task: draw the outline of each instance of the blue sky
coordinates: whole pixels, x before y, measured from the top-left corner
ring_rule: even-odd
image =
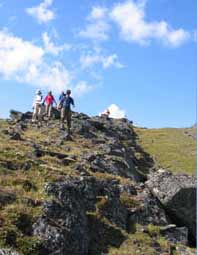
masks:
[[[96,115],[109,107],[113,117],[121,117],[125,115],[137,125],[149,127],[186,127],[194,124],[196,108],[195,101],[195,93],[197,81],[197,2],[193,0],[184,1],[176,0],[130,0],[126,1],[98,0],[69,1],[59,0],[0,0],[0,86],[1,90],[0,103],[0,117],[8,117],[10,108],[22,111],[31,110],[35,90],[40,87],[45,95],[51,89],[57,97],[61,90],[71,88],[76,102],[76,110],[92,115]]]

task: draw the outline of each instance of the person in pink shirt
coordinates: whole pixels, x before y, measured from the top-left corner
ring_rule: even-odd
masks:
[[[52,112],[52,108],[54,103],[55,103],[57,107],[57,105],[56,101],[51,91],[50,90],[48,94],[45,98],[44,101],[45,107],[45,111],[46,115],[48,118],[49,119],[51,118]]]

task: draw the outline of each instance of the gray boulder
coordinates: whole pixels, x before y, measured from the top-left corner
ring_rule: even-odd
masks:
[[[196,186],[194,177],[183,174],[177,174],[175,175],[170,172],[163,170],[159,170],[159,171],[150,175],[149,179],[146,183],[147,186],[164,207],[169,216],[175,224],[182,227],[185,226],[189,229],[190,238],[194,240],[196,239]]]
[[[186,246],[188,245],[188,229],[185,227],[176,227],[176,225],[169,225],[167,226],[161,227],[160,230],[161,235],[163,236],[172,243],[176,244],[177,243],[182,244]]]
[[[85,207],[81,195],[74,185],[71,183],[62,184],[60,182],[59,184],[49,185],[47,188],[48,193],[54,196],[54,200],[45,203],[44,208],[44,215],[33,225],[34,231],[34,235],[40,237],[43,241],[43,248],[46,254],[71,254],[76,255],[87,254],[88,250],[88,225]]]
[[[0,249],[0,255],[18,255],[20,254],[16,252],[9,249]]]
[[[30,112],[23,113],[18,111],[12,110],[10,110],[10,117],[13,121],[17,122],[27,120],[31,120],[32,118],[32,113]]]
[[[16,200],[16,195],[14,193],[10,193],[0,190],[0,207],[3,206],[4,206],[13,202]]]
[[[165,226],[170,224],[170,221],[166,214],[164,209],[161,206],[158,200],[152,195],[148,189],[144,189],[143,191],[138,194],[137,199],[139,202],[140,206],[137,206],[131,210],[129,219],[131,224],[132,223],[137,223],[143,225],[153,224],[156,225],[161,226]]]
[[[183,246],[176,246],[175,251],[176,253],[174,254],[185,255],[196,255],[196,252],[191,250],[190,248]]]
[[[10,137],[8,137],[12,140],[17,140],[18,141],[22,140],[21,135],[20,133],[13,130],[14,131],[12,131],[9,133]]]
[[[88,222],[87,212],[96,212],[104,216],[113,224],[126,230],[127,228],[128,210],[120,203],[120,189],[116,180],[97,180],[92,177],[82,177],[78,178],[69,178],[62,182],[52,183],[46,186],[47,193],[53,197],[53,199],[45,203],[43,209],[44,213],[33,226],[34,231],[33,232],[34,235],[41,238],[43,245],[42,249],[46,252],[43,254],[58,254],[56,255],[68,254],[77,255],[88,254],[89,247],[91,240],[90,232],[98,230],[92,229]]]

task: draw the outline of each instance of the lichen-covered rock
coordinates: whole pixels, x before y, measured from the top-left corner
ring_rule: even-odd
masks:
[[[85,205],[81,199],[81,195],[74,185],[58,185],[58,184],[51,187],[47,187],[49,194],[54,195],[55,199],[49,202],[46,202],[44,206],[44,214],[34,225],[34,235],[40,237],[43,241],[43,245],[45,250],[50,254],[71,254],[76,255],[87,254],[88,248],[88,226]]]
[[[9,133],[9,138],[12,140],[22,140],[21,135],[19,132],[13,131]]]
[[[10,117],[13,121],[17,122],[27,120],[31,120],[32,118],[32,113],[30,112],[23,113],[18,111],[12,110],[10,112]]]
[[[134,185],[130,184],[123,184],[125,185],[121,184],[119,186],[120,193],[127,193],[129,195],[137,195],[137,191]]]
[[[184,227],[176,227],[176,225],[170,225],[162,227],[160,229],[161,236],[162,234],[166,239],[172,243],[176,244],[177,243],[185,245],[185,246],[188,245],[188,228]]]
[[[121,203],[119,198],[120,192],[117,181],[109,181],[101,180],[99,181],[92,177],[82,177],[80,178],[69,178],[63,182],[54,183],[47,185],[46,190],[48,194],[54,196],[53,200],[45,203],[43,209],[44,213],[33,226],[34,230],[34,235],[40,237],[43,241],[44,248],[49,254],[55,252],[55,254],[67,254],[80,255],[88,253],[89,241],[90,239],[87,212],[97,212],[108,219],[112,223],[124,229],[127,228],[128,211]]]
[[[0,247],[0,255],[20,255],[20,254],[16,252],[9,249],[1,249]]]
[[[16,199],[16,194],[3,191],[4,190],[0,190],[0,207],[11,203],[15,201]]]
[[[108,154],[102,151],[98,152],[94,152],[87,154],[82,155],[81,160],[86,162],[86,164],[91,167],[89,168],[94,172],[99,172],[103,173],[105,172],[111,174],[120,176],[132,179],[136,181],[141,181],[145,178],[144,177],[140,172],[138,172],[137,168],[132,158],[132,154],[130,154],[125,150],[121,147],[122,152],[119,149],[119,156],[115,156],[110,154],[111,153]]]
[[[196,185],[194,177],[183,174],[177,174],[175,175],[170,172],[164,170],[160,170],[156,173],[150,175],[149,180],[145,183],[154,195],[161,203],[174,223],[175,223],[179,226],[184,226],[188,227],[190,233],[194,240],[196,237]]]
[[[189,248],[185,246],[176,246],[175,251],[176,253],[174,254],[183,255],[196,255],[196,251],[193,251]]]
[[[139,202],[139,206],[135,207],[132,211],[131,209],[130,217],[130,221],[136,223],[143,225],[153,224],[159,226],[164,226],[170,224],[170,221],[166,214],[164,210],[161,206],[158,200],[150,193],[148,189],[145,189],[141,191],[143,192],[138,193],[138,194],[137,198]]]
[[[74,191],[76,201],[80,200],[79,203],[83,205],[85,211],[91,211],[93,212],[99,209],[101,213],[113,223],[126,229],[128,212],[127,213],[127,209],[122,206],[120,202],[120,190],[118,181],[114,180],[98,180],[93,177],[82,177],[78,178],[70,178],[61,183],[57,183],[51,184],[47,186],[47,190],[49,194],[55,196],[62,203],[64,203],[64,197],[67,192],[69,197],[73,197],[73,193],[69,193],[70,189]],[[101,204],[98,200],[102,200]]]

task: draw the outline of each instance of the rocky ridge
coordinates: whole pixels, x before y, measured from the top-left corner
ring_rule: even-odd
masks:
[[[73,117],[72,138],[59,129],[59,124],[57,111],[47,127],[43,125],[39,130],[31,124],[31,113],[20,113],[12,110],[11,119],[0,125],[2,144],[0,162],[1,177],[6,176],[5,180],[1,182],[0,197],[0,209],[4,216],[0,222],[0,254],[5,255],[27,254],[58,255],[70,254],[75,255],[112,254],[179,254],[186,255],[195,253],[187,246],[194,245],[195,237],[195,215],[196,191],[194,178],[186,175],[174,175],[165,170],[156,171],[152,158],[138,145],[137,137],[131,124],[127,119],[116,120],[97,117],[90,117],[84,114],[74,113]],[[12,190],[8,181],[13,177],[17,183],[17,188]],[[17,211],[12,216],[12,206]],[[18,208],[26,205],[29,209]]]

